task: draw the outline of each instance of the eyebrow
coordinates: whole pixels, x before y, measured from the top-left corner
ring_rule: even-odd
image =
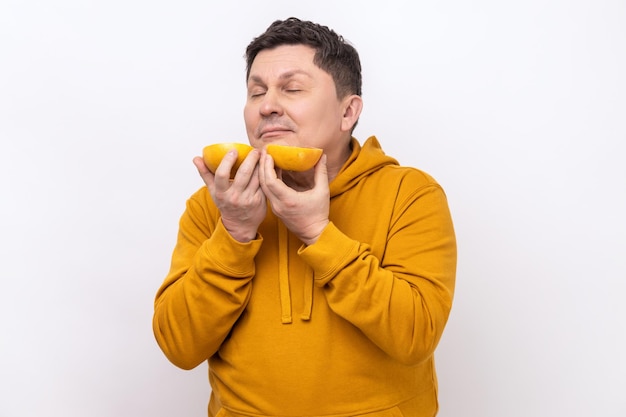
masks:
[[[311,75],[307,72],[303,70],[295,69],[294,70],[290,70],[283,73],[279,76],[279,79],[282,80],[288,79],[293,77],[297,75],[303,75],[311,79]],[[252,82],[259,83],[263,83],[263,80],[258,76],[254,75],[250,75],[249,80],[247,81]]]

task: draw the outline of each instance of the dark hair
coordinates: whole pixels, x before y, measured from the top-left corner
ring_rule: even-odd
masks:
[[[271,49],[283,45],[296,45],[300,44],[309,46],[315,49],[314,64],[331,75],[335,83],[338,98],[343,98],[350,94],[361,95],[361,86],[362,82],[360,61],[358,53],[354,47],[345,41],[343,37],[327,27],[308,21],[303,21],[294,17],[282,21],[278,20],[273,22],[264,33],[254,39],[248,46],[246,50],[246,61],[247,65],[246,80],[248,79],[253,61],[259,52],[266,49]]]

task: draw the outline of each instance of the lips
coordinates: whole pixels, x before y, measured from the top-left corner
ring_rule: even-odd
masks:
[[[265,127],[261,129],[259,135],[258,135],[260,138],[269,137],[279,136],[286,133],[291,133],[292,131],[291,129],[281,126],[271,126],[269,127]]]
[[[256,137],[260,139],[275,137],[281,136],[295,131],[295,126],[291,123],[289,119],[284,118],[280,119],[276,117],[272,117],[265,119],[261,120],[256,130]]]

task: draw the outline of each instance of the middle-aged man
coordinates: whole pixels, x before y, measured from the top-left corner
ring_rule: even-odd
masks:
[[[182,218],[169,272],[156,295],[153,327],[157,342],[171,363],[187,370],[207,361],[212,392],[208,409],[209,416],[435,416],[438,410],[437,385],[433,354],[442,335],[452,306],[456,268],[456,240],[446,197],[440,185],[424,171],[402,165],[384,153],[374,135],[361,144],[352,134],[362,110],[360,59],[355,49],[335,32],[321,25],[293,18],[275,22],[247,47],[247,95],[244,117],[249,143],[254,147],[231,180],[230,175],[237,153],[229,152],[213,174],[199,157],[193,160],[205,185],[189,198]],[[299,173],[277,169],[264,147],[268,144],[323,148],[324,154],[313,170]]]

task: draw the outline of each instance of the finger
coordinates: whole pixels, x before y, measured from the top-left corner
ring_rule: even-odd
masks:
[[[262,192],[262,190],[260,184],[260,173],[259,175],[260,168],[259,164],[256,164],[253,171],[248,185],[249,187],[258,191]]]
[[[199,174],[207,186],[207,187],[211,187],[214,182],[214,176],[208,168],[204,162],[202,157],[197,156],[193,158],[193,163],[197,169]]]
[[[266,189],[268,183],[276,178],[276,173],[274,169],[274,165],[273,160],[264,148],[261,154],[260,163],[259,178],[261,186]]]
[[[260,153],[257,149],[253,149],[244,160],[238,169],[236,173],[234,178],[233,185],[244,188],[250,185],[255,186],[255,181],[257,181],[256,186],[258,186],[258,176],[255,172],[257,169],[260,157]]]
[[[328,184],[327,158],[327,154],[323,154],[318,163],[316,164],[314,173],[315,177],[315,186],[322,184]]]
[[[228,188],[230,184],[231,174],[233,168],[235,164],[237,159],[238,153],[236,149],[230,149],[222,159],[220,163],[215,171],[214,176],[214,181],[217,188],[224,190]]]

